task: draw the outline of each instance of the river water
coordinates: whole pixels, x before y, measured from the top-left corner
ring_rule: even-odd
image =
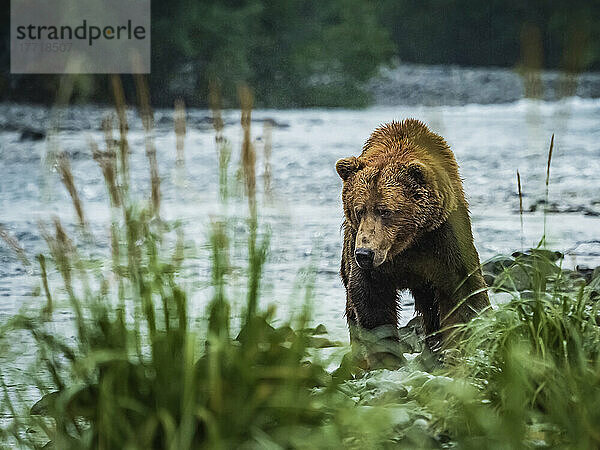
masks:
[[[338,273],[342,242],[341,182],[333,168],[337,159],[358,154],[364,141],[375,126],[394,119],[419,118],[447,139],[457,158],[471,209],[475,242],[483,261],[499,253],[508,253],[537,244],[543,233],[546,166],[551,135],[555,135],[549,187],[550,210],[545,221],[548,246],[566,253],[565,266],[600,265],[600,100],[570,98],[554,102],[524,100],[498,105],[375,107],[364,110],[259,110],[253,112],[252,134],[257,154],[258,187],[263,185],[264,162],[263,151],[265,118],[275,122],[272,131],[272,194],[269,200],[261,196],[261,223],[271,231],[271,245],[263,283],[263,303],[276,303],[281,318],[301,307],[303,299],[296,287],[307,282],[299,273],[309,267],[317,269],[313,302],[315,320],[325,324],[334,339],[348,339],[343,316],[345,295]],[[108,254],[109,207],[101,171],[91,156],[89,139],[102,144],[101,120],[111,109],[88,106],[73,107],[59,115],[42,107],[0,104],[0,222],[24,248],[30,260],[46,249],[37,224],[57,214],[70,231],[77,222],[70,201],[56,171],[45,163],[49,141],[31,133],[58,123],[57,146],[70,155],[75,181],[83,201],[90,229],[96,237],[98,254]],[[214,134],[205,110],[189,110],[185,143],[185,167],[176,166],[175,140],[171,110],[157,110],[155,136],[162,192],[162,218],[181,220],[191,257],[187,261],[185,281],[191,289],[209,280],[208,228],[211,220],[224,210],[218,199],[218,162]],[[0,242],[0,321],[4,320],[28,305],[34,307],[45,300],[30,293],[39,282],[36,270],[24,267],[4,242]],[[141,123],[130,111],[131,175],[133,190],[140,197],[149,192],[149,172]],[[238,111],[225,111],[225,135],[232,146],[232,168],[237,167],[242,136]],[[228,213],[238,219],[237,231],[243,231],[245,201],[233,198],[229,200]],[[192,308],[200,316],[210,297],[210,288],[194,289]],[[521,228],[516,171],[520,170],[525,212]],[[232,264],[242,270],[245,265],[243,251],[233,252]],[[402,320],[409,320],[413,310],[407,304]]]

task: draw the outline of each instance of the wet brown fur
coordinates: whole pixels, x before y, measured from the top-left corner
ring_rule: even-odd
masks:
[[[386,326],[396,333],[398,316],[398,291],[408,288],[414,297],[416,311],[421,316],[426,334],[446,337],[453,325],[467,321],[490,305],[481,273],[478,254],[474,246],[468,208],[454,155],[443,138],[432,132],[422,123],[412,118],[401,122],[391,122],[376,129],[366,142],[360,157],[348,157],[337,162],[336,169],[344,182],[342,194],[345,218],[344,223],[344,244],[341,267],[341,276],[347,292],[346,314],[352,341],[356,339],[363,329],[371,330]],[[366,270],[359,267],[354,256],[356,247],[369,248],[375,252],[375,268]]]

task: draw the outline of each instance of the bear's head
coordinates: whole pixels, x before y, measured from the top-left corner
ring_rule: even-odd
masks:
[[[362,158],[350,157],[339,160],[336,165],[336,169],[343,182],[342,197],[346,222],[353,229],[355,237],[355,260],[362,269],[371,269],[379,266],[411,246],[420,235],[441,225],[447,218],[449,208],[444,194],[440,190],[438,177],[433,169],[426,163],[418,159],[388,158]]]

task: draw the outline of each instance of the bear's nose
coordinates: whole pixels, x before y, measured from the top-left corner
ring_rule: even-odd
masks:
[[[355,250],[355,257],[356,261],[360,268],[365,269],[370,269],[373,267],[374,255],[374,251],[366,248],[359,248]]]

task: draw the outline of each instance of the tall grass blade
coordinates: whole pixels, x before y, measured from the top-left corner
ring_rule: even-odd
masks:
[[[547,237],[546,233],[547,217],[548,212],[549,192],[550,170],[553,151],[554,143],[554,134],[552,134],[548,155],[547,162],[545,184],[545,197],[544,206],[543,229],[543,234],[541,239],[537,247],[540,248],[545,246]]]
[[[19,241],[12,236],[10,234],[1,223],[0,226],[0,240],[4,241],[8,246],[10,248],[14,251],[16,255],[19,259],[25,266],[29,266],[30,263],[26,255],[25,251],[20,244]]]
[[[127,193],[129,181],[129,146],[127,138],[128,129],[129,129],[127,118],[127,109],[125,97],[121,79],[118,75],[114,74],[111,77],[111,82],[117,116],[119,127],[119,145],[120,165],[119,172],[121,176],[121,181],[122,189]]]
[[[174,106],[174,129],[176,136],[176,150],[177,154],[176,159],[176,164],[179,166],[184,166],[185,162],[184,147],[186,131],[186,113],[185,104],[182,99],[176,99]]]
[[[267,200],[272,198],[272,189],[271,185],[272,181],[271,166],[272,142],[272,126],[271,121],[265,120],[263,126],[263,138],[264,144],[263,148],[264,164],[264,193]]]
[[[521,235],[521,251],[523,251],[524,247],[524,233],[523,210],[523,197],[521,183],[521,179],[519,171],[517,169],[517,182],[518,188],[519,204],[519,208]]]
[[[135,78],[136,89],[139,106],[139,111],[145,132],[145,137],[146,155],[148,159],[150,168],[151,194],[151,202],[153,213],[156,217],[160,217],[160,202],[161,198],[160,191],[160,180],[156,153],[156,149],[153,136],[154,122],[154,118],[152,109],[150,105],[150,95],[145,76],[136,73]]]
[[[212,125],[215,132],[215,141],[217,150],[218,162],[219,186],[220,200],[224,205],[228,197],[228,169],[231,156],[231,149],[229,144],[223,134],[224,126],[221,109],[221,102],[220,85],[216,80],[212,80],[209,84],[209,105],[211,112]]]
[[[61,152],[57,156],[57,163],[62,182],[71,198],[80,226],[85,227],[86,223],[82,203],[76,188],[68,154]]]

